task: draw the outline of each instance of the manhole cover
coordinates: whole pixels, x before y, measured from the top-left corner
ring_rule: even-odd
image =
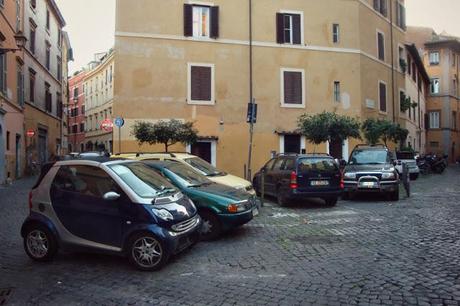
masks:
[[[13,288],[5,288],[1,289],[0,287],[0,305],[6,305],[8,301],[12,295],[13,291]]]

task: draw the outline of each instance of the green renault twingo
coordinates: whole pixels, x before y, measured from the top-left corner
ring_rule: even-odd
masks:
[[[247,192],[213,182],[203,175],[180,163],[171,161],[144,160],[146,164],[160,173],[167,178],[194,202],[203,221],[202,230],[202,239],[207,240],[212,240],[217,238],[223,232],[245,224],[252,220],[259,212],[256,203],[256,198]]]

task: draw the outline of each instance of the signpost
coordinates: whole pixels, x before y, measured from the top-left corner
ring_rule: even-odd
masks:
[[[102,129],[107,132],[112,132],[113,130],[113,124],[111,120],[110,119],[106,119],[102,121],[101,125],[101,129]]]
[[[122,153],[121,148],[121,127],[124,126],[125,121],[124,120],[122,117],[117,117],[114,121],[115,126],[119,127],[118,128],[119,143],[118,144],[119,152],[117,153],[121,154]]]

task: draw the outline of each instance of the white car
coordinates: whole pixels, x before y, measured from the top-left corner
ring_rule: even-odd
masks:
[[[255,196],[255,191],[251,183],[244,179],[219,170],[206,161],[197,156],[186,153],[129,153],[127,154],[117,154],[112,157],[118,158],[122,158],[138,160],[168,160],[180,162],[192,168],[196,171],[208,177],[211,181],[241,190],[243,190]]]
[[[404,151],[400,152],[396,152],[396,159],[397,163],[396,163],[395,167],[399,174],[403,174],[403,164],[407,164],[409,168],[409,172],[410,178],[411,180],[415,180],[418,178],[420,171],[419,167],[417,165],[415,154],[415,153],[408,151]]]

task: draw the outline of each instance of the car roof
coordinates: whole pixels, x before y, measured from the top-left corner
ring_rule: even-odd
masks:
[[[58,166],[64,166],[81,165],[92,166],[96,166],[96,167],[102,164],[107,165],[117,164],[130,163],[138,162],[138,161],[122,159],[110,159],[106,157],[105,158],[93,159],[75,159],[60,161],[58,161],[53,165]]]
[[[171,158],[184,159],[192,157],[194,157],[195,156],[185,152],[172,152],[168,153],[164,152],[138,152],[134,153],[124,153],[112,155],[113,158],[120,157],[134,159],[142,160],[143,159],[150,159],[162,157],[163,158]]]
[[[303,158],[328,158],[332,159],[334,158],[330,155],[326,153],[308,153],[304,154],[290,153],[283,154],[285,153],[275,156],[278,157],[284,157]]]

